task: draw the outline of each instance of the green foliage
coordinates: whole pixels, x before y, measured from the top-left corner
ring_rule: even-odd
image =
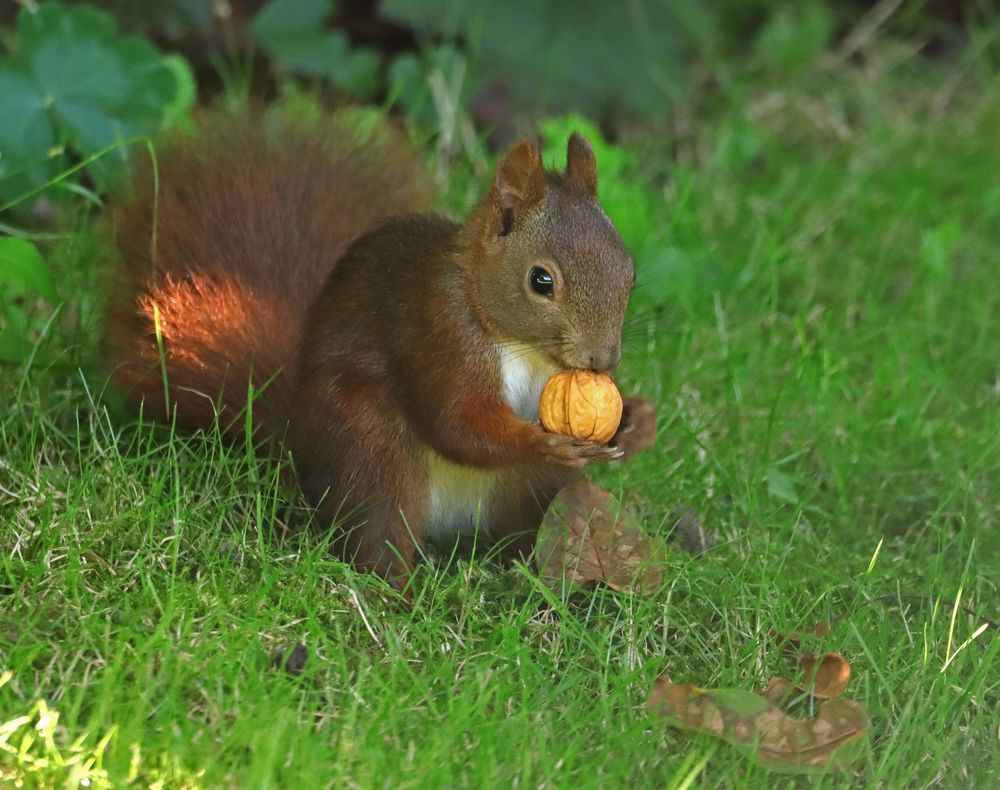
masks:
[[[754,43],[754,58],[757,63],[768,68],[788,70],[800,67],[812,60],[825,50],[834,33],[834,18],[829,4],[820,0],[809,0],[805,2],[780,5],[769,17]]]
[[[114,729],[89,748],[84,739],[79,739],[64,749],[57,744],[59,719],[59,713],[48,706],[44,700],[38,700],[27,713],[0,723],[0,765],[5,768],[0,774],[16,787],[35,784],[40,776],[55,784],[54,779],[65,786],[104,788],[112,787],[102,766],[103,755],[114,733]],[[6,693],[4,688],[14,675],[7,671],[0,674],[0,694]],[[41,785],[49,784],[43,779]]]
[[[465,42],[476,87],[500,80],[510,85],[512,94],[524,109],[558,111],[578,109],[592,114],[611,109],[642,113],[653,112],[682,87],[687,69],[681,65],[687,24],[704,16],[699,3],[676,2],[605,3],[568,0],[540,4],[531,0],[452,0],[444,10],[439,3],[422,0],[386,0],[382,13],[409,24],[430,38]]]
[[[471,98],[470,83],[467,77],[467,60],[464,54],[452,45],[440,45],[427,48],[418,55],[408,53],[397,57],[390,66],[389,75],[392,101],[402,106],[410,117],[427,126],[435,126],[446,112],[441,105],[450,105],[460,111],[467,107]]]
[[[773,467],[767,470],[765,477],[767,485],[768,493],[771,497],[791,505],[795,505],[799,504],[800,500],[794,483],[790,477],[777,469]]]
[[[44,327],[44,320],[34,308],[39,297],[51,304],[56,302],[56,291],[44,259],[34,245],[23,239],[3,236],[0,240],[0,363],[22,364],[36,354],[35,339]]]
[[[405,53],[394,58],[382,74],[381,56],[374,50],[351,46],[345,33],[327,29],[336,7],[334,0],[272,0],[256,15],[251,28],[254,39],[282,69],[326,81],[349,93],[368,98],[383,88],[425,126],[454,125],[452,107],[467,108],[472,96],[495,81],[509,87],[513,112],[535,114],[575,110],[595,115],[602,113],[648,114],[660,110],[664,103],[684,90],[690,72],[681,59],[689,48],[708,48],[712,17],[702,4],[689,0],[619,4],[562,0],[542,4],[527,0],[451,1],[446,6],[426,0],[390,0],[381,6],[383,16],[414,28],[424,45],[419,54]]]
[[[92,5],[107,10],[118,22],[120,28],[124,30],[157,30],[169,39],[177,41],[186,35],[208,37],[212,35],[215,19],[215,12],[225,5],[204,0],[88,0]]]
[[[18,17],[14,53],[0,58],[0,117],[6,120],[0,127],[0,199],[10,199],[44,183],[76,159],[90,155],[118,141],[146,134],[166,124],[181,122],[194,99],[194,82],[184,61],[178,57],[162,58],[148,41],[135,36],[120,36],[111,16],[88,6],[44,3],[37,7],[25,7]],[[113,164],[106,158],[93,162],[88,169],[99,184],[106,184]],[[124,161],[128,152],[120,149],[117,158]]]
[[[597,0],[559,0],[542,4],[531,0],[452,0],[445,5],[431,0],[385,0],[382,13],[412,26],[428,39],[462,43],[469,58],[472,81],[477,88],[498,80],[507,83],[519,109],[533,112],[581,110],[593,114],[605,111],[650,114],[683,89],[689,73],[682,60],[685,49],[711,27],[709,14],[702,3],[691,1],[610,3]]]
[[[392,105],[401,107],[417,129],[433,130],[440,168],[449,160],[461,157],[468,159],[477,168],[482,168],[487,160],[483,143],[475,127],[469,110],[473,86],[469,78],[467,56],[449,43],[427,48],[417,55],[405,54],[395,59],[389,70],[390,88],[388,102]],[[439,170],[439,180],[445,180],[444,170]]]
[[[326,79],[339,88],[359,96],[371,96],[379,86],[380,57],[376,51],[368,48],[351,48],[347,35],[340,31],[327,31],[324,25],[335,9],[334,0],[271,0],[254,18],[251,29],[254,38],[279,66],[304,75]]]

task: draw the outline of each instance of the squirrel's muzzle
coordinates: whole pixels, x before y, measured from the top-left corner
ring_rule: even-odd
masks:
[[[617,367],[621,359],[621,348],[620,343],[616,345],[600,349],[595,349],[590,353],[588,368],[598,372],[611,372]]]

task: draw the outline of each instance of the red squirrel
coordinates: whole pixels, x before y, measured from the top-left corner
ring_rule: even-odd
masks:
[[[194,135],[176,135],[157,144],[157,171],[140,160],[129,192],[114,201],[110,212],[120,264],[121,291],[110,305],[104,351],[117,385],[149,411],[195,429],[245,413],[251,384],[254,436],[279,442],[290,451],[297,481],[344,558],[394,581],[404,580],[420,544],[475,535],[484,543],[505,543],[507,553],[528,553],[549,502],[589,464],[622,457],[621,442],[605,445],[544,431],[538,422],[539,394],[550,375],[561,369],[613,370],[620,360],[623,319],[635,279],[633,262],[597,199],[596,161],[590,145],[575,133],[569,140],[565,173],[545,172],[536,145],[519,141],[501,160],[484,196],[462,225],[430,213],[431,183],[415,156],[388,130],[363,137],[337,114],[309,124],[251,113],[242,117],[208,115]]]

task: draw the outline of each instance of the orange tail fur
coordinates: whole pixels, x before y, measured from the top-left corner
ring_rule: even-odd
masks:
[[[394,134],[382,129],[364,139],[346,116],[331,115],[318,122],[291,122],[256,113],[239,116],[207,115],[194,135],[176,135],[157,144],[158,190],[148,155],[139,160],[130,191],[113,203],[110,214],[119,262],[118,293],[113,294],[106,324],[104,355],[116,383],[134,403],[145,402],[145,411],[160,419],[175,416],[178,424],[193,429],[212,427],[217,417],[224,427],[242,419],[251,387],[260,394],[251,405],[256,436],[283,435],[306,315],[328,274],[352,241],[391,215],[428,210],[431,200],[430,182],[416,158]]]

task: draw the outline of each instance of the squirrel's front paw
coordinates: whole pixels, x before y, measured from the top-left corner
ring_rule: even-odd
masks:
[[[582,439],[569,435],[550,433],[545,433],[542,439],[542,447],[544,458],[548,462],[572,468],[581,468],[590,463],[615,460],[622,457],[624,451],[620,448]]]
[[[619,427],[609,444],[622,449],[624,460],[655,445],[656,431],[656,412],[655,407],[651,401],[637,396],[630,396],[623,399],[623,412]]]

